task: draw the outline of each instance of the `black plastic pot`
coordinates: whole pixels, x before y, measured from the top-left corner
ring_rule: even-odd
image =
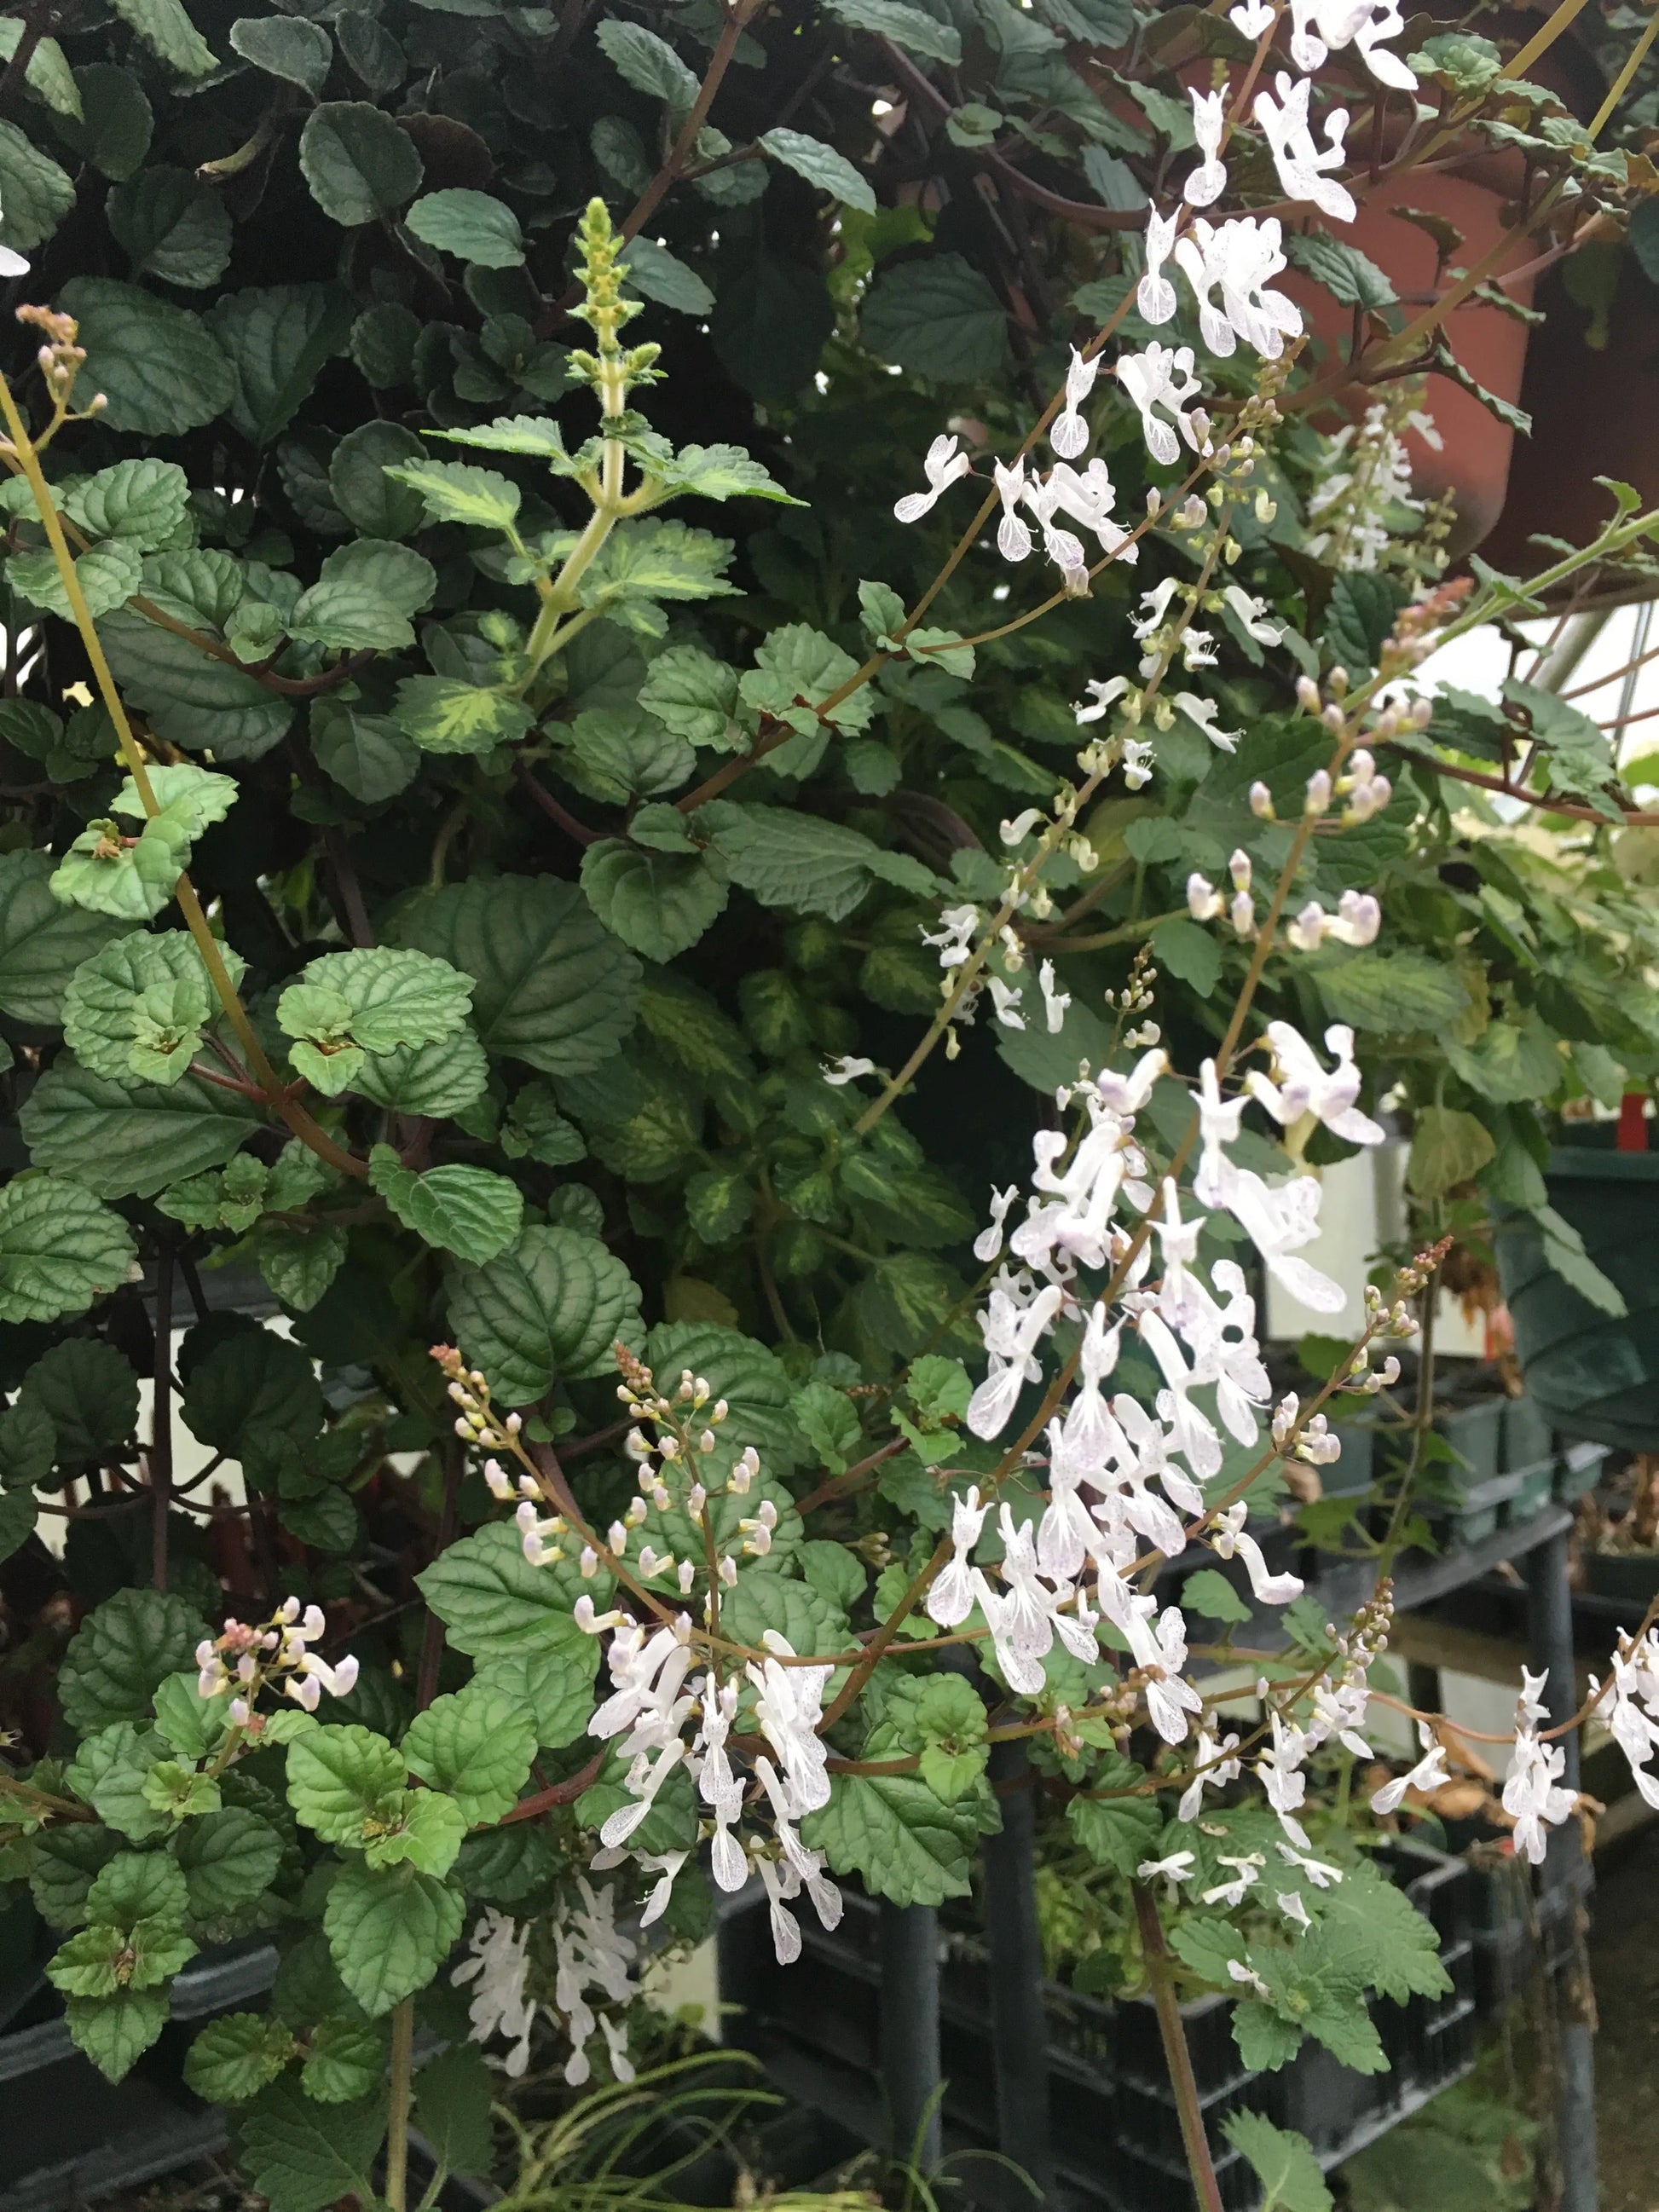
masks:
[[[1530,1393],[1553,1426],[1568,1435],[1637,1451],[1659,1449],[1659,1272],[1652,1260],[1659,1238],[1659,1153],[1619,1153],[1612,1149],[1611,1129],[1552,1151],[1547,1178],[1550,1203],[1581,1236],[1590,1259],[1619,1288],[1628,1310],[1625,1320],[1614,1320],[1582,1297],[1548,1264],[1541,1233],[1529,1216],[1511,1215],[1497,1224],[1495,1245],[1500,1279],[1513,1325],[1516,1352]]]

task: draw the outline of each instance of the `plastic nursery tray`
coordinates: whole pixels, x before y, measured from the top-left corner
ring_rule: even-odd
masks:
[[[1342,2068],[1314,2045],[1276,2075],[1259,2076],[1243,2066],[1231,2032],[1231,2001],[1217,1994],[1184,2004],[1182,2014],[1224,2206],[1243,2212],[1256,2200],[1249,2167],[1226,2148],[1221,2125],[1231,2112],[1249,2106],[1308,2135],[1328,2166],[1349,2154],[1474,2063],[1475,1960],[1470,1936],[1471,1877],[1463,1863],[1403,1839],[1389,1852],[1394,1875],[1436,1928],[1453,1985],[1446,1996],[1375,2008],[1391,2071],[1368,2077]],[[1062,2202],[1081,2212],[1194,2212],[1177,2118],[1151,2002],[1098,2001],[1051,1982],[1044,1986],[1049,2045],[1051,2136]],[[827,1933],[803,1916],[804,1968],[779,1969],[761,1905],[741,1905],[721,1921],[721,1994],[744,2008],[735,2038],[757,2051],[783,2087],[878,2139],[885,2122],[881,2075],[879,1906],[850,1889],[840,1928]],[[940,1929],[940,2040],[946,2149],[988,2150],[994,2142],[997,2085],[989,2031],[989,1972],[982,1939],[965,1915]],[[1000,2203],[1002,2192],[988,2163],[977,2182],[971,2158],[959,2173],[970,2202]]]
[[[12,1987],[0,2049],[0,2212],[58,2212],[146,2182],[223,2148],[228,2138],[223,2112],[202,2102],[183,2083],[183,2060],[199,2022],[217,2013],[240,2008],[270,1988],[277,1956],[270,1944],[256,1941],[204,1954],[178,1975],[172,1987],[169,2022],[159,2040],[121,2083],[110,2084],[73,2045],[63,2017],[61,2000],[39,1970]]]

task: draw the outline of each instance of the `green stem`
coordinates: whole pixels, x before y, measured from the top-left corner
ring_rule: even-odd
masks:
[[[390,2079],[388,2087],[386,2200],[390,2212],[406,2212],[408,2133],[411,2100],[411,2077],[414,2017],[413,1996],[404,1998],[392,2013]]]
[[[16,461],[29,487],[100,695],[116,732],[121,756],[147,816],[154,817],[161,811],[149,778],[145,757],[133,733],[80,584],[55,503],[8,381],[0,375],[0,404]],[[266,1101],[301,1141],[338,1171],[366,1178],[368,1165],[341,1147],[292,1099],[272,1066],[230,978],[219,946],[187,874],[179,874],[173,894],[213,987]]]

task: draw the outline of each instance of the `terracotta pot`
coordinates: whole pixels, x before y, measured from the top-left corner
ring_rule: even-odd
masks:
[[[1520,403],[1534,416],[1531,435],[1517,441],[1507,502],[1497,528],[1483,550],[1484,556],[1506,572],[1524,574],[1546,557],[1527,541],[1536,532],[1583,544],[1613,513],[1609,495],[1593,480],[1600,474],[1628,482],[1640,493],[1644,508],[1659,504],[1659,291],[1626,255],[1612,306],[1607,345],[1598,349],[1585,343],[1590,313],[1570,299],[1559,270],[1550,272],[1540,286],[1539,301],[1548,319],[1533,332]]]
[[[1484,161],[1459,173],[1414,173],[1382,184],[1360,204],[1356,221],[1333,232],[1368,257],[1391,280],[1408,320],[1420,312],[1434,286],[1437,250],[1428,233],[1390,211],[1405,204],[1443,216],[1463,234],[1454,264],[1468,267],[1497,245],[1506,227],[1502,217],[1510,194],[1521,185],[1521,164]],[[1512,429],[1449,376],[1430,374],[1423,410],[1432,418],[1440,442],[1437,449],[1415,432],[1407,435],[1415,490],[1427,499],[1451,491],[1458,516],[1448,544],[1455,556],[1481,544],[1504,508],[1516,435]],[[1529,326],[1498,308],[1477,304],[1458,307],[1446,319],[1445,335],[1456,359],[1480,385],[1511,404],[1521,401]],[[1280,280],[1297,301],[1316,341],[1339,359],[1348,344],[1352,313],[1304,276]],[[1376,397],[1364,387],[1349,386],[1336,401],[1332,412],[1358,418]],[[1536,246],[1522,239],[1502,267],[1517,270],[1536,256]],[[1523,276],[1510,284],[1510,292],[1522,305],[1531,305],[1533,279]]]

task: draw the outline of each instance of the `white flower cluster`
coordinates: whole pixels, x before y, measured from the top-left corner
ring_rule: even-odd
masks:
[[[629,2055],[625,2010],[641,1992],[632,1972],[639,1946],[616,1929],[614,1889],[610,1884],[596,1889],[583,1878],[577,1877],[578,1904],[563,1905],[550,1921],[556,1964],[553,2004],[541,2007],[528,1994],[530,1922],[520,1924],[493,1907],[485,1907],[469,1937],[468,1954],[451,1972],[453,1984],[475,1984],[469,2008],[471,2040],[483,2045],[500,2033],[512,2046],[500,2064],[510,2078],[520,2078],[527,2068],[532,2033],[538,2012],[545,2010],[568,2038],[572,2050],[562,2071],[566,2083],[577,2087],[591,2079],[592,2064],[586,2048],[597,2027],[605,2039],[613,2076],[623,2084],[634,2081],[636,2071]],[[592,1993],[617,2009],[613,2014],[594,2011]]]
[[[1314,527],[1304,543],[1308,555],[1340,570],[1375,571],[1397,540],[1391,509],[1425,514],[1425,503],[1413,496],[1412,466],[1403,433],[1412,430],[1435,451],[1443,442],[1431,416],[1414,408],[1402,407],[1397,398],[1375,401],[1359,424],[1347,423],[1324,439],[1315,485],[1307,500],[1307,519]]]
[[[1563,1824],[1576,1811],[1580,1793],[1561,1785],[1566,1753],[1558,1745],[1545,1745],[1537,1735],[1537,1723],[1547,1717],[1547,1709],[1539,1697],[1547,1680],[1547,1673],[1533,1674],[1522,1668],[1522,1692],[1517,1704],[1516,1741],[1502,1794],[1503,1808],[1513,1817],[1515,1849],[1535,1866],[1543,1863],[1547,1849],[1547,1827]]]
[[[1659,1632],[1650,1628],[1638,1642],[1622,1633],[1612,1664],[1610,1692],[1601,1717],[1627,1759],[1638,1791],[1647,1804],[1659,1810],[1659,1778],[1648,1771],[1659,1741]],[[1591,1693],[1598,1693],[1601,1686],[1592,1677]]]
[[[1169,1064],[1156,1048],[1126,1073],[1109,1072],[1058,1096],[1060,1108],[1081,1108],[1078,1131],[1038,1130],[1025,1218],[1009,1230],[1016,1189],[993,1194],[993,1222],[975,1249],[988,1264],[1008,1249],[981,1318],[988,1370],[969,1400],[966,1425],[982,1438],[1002,1433],[1026,1384],[1042,1380],[1042,1345],[1062,1320],[1082,1324],[1075,1392],[1048,1428],[1048,1504],[1039,1523],[1017,1522],[1006,1503],[997,1511],[1001,1558],[994,1569],[974,1563],[990,1509],[975,1488],[953,1500],[951,1559],[930,1587],[925,1607],[939,1626],[957,1628],[978,1607],[1009,1688],[1032,1696],[1044,1686],[1042,1660],[1057,1642],[1082,1660],[1097,1657],[1097,1625],[1109,1620],[1129,1646],[1150,1722],[1167,1742],[1185,1741],[1203,1703],[1185,1674],[1188,1638],[1181,1610],[1139,1590],[1131,1577],[1146,1543],[1177,1558],[1199,1533],[1219,1557],[1241,1559],[1259,1602],[1285,1604],[1304,1587],[1295,1576],[1271,1574],[1240,1502],[1208,1515],[1202,1486],[1222,1468],[1220,1425],[1243,1446],[1255,1445],[1271,1389],[1255,1334],[1255,1307],[1236,1262],[1217,1261],[1206,1280],[1196,1257],[1202,1220],[1184,1218],[1173,1178],[1154,1189],[1134,1124]],[[1353,1142],[1380,1143],[1384,1131],[1358,1110],[1352,1032],[1334,1028],[1326,1037],[1338,1066],[1328,1072],[1294,1029],[1272,1025],[1273,1074],[1255,1074],[1243,1095],[1224,1101],[1214,1062],[1206,1063],[1197,1104],[1203,1146],[1193,1192],[1202,1207],[1230,1212],[1293,1294],[1322,1311],[1340,1308],[1341,1292],[1296,1253],[1316,1233],[1320,1184],[1301,1175],[1274,1186],[1229,1157],[1252,1097],[1286,1126],[1312,1115]],[[1296,1841],[1303,1759],[1327,1735],[1353,1731],[1364,1710],[1364,1676],[1372,1644],[1362,1638],[1339,1681],[1322,1685],[1306,1728],[1274,1717],[1273,1748],[1255,1766]],[[1129,1395],[1105,1395],[1125,1328],[1134,1330],[1164,1382],[1151,1411]],[[1200,1733],[1198,1797],[1238,1770],[1228,1751]],[[1118,1311],[1083,1290],[1079,1270],[1121,1273]],[[1121,1214],[1150,1218],[1137,1243]],[[1321,1427],[1313,1447],[1328,1459],[1335,1445]],[[1214,1418],[1197,1395],[1213,1391]],[[1154,1242],[1163,1264],[1152,1280]]]
[[[787,1964],[800,1953],[800,1929],[786,1903],[805,1889],[827,1929],[838,1923],[842,1903],[840,1891],[825,1877],[823,1856],[804,1847],[796,1831],[799,1821],[830,1802],[826,1753],[817,1733],[830,1666],[784,1664],[797,1656],[785,1636],[768,1630],[762,1639],[770,1656],[722,1682],[712,1671],[694,1675],[690,1619],[684,1614],[649,1632],[618,1610],[603,1615],[578,1608],[578,1620],[588,1632],[614,1631],[605,1656],[613,1692],[590,1719],[587,1733],[605,1742],[617,1739],[629,1762],[623,1778],[629,1799],[604,1821],[596,1866],[605,1868],[632,1857],[659,1877],[641,1919],[647,1925],[665,1911],[687,1850],[654,1855],[631,1844],[665,1781],[684,1765],[708,1810],[711,1871],[721,1889],[735,1893],[757,1870],[768,1893],[777,1957]],[[745,1719],[765,1738],[772,1754],[755,1757],[753,1794],[732,1765],[727,1741],[744,1707]],[[769,1832],[738,1832],[744,1816],[769,1820]]]
[[[283,1691],[309,1712],[315,1712],[324,1690],[338,1698],[349,1695],[358,1680],[359,1661],[350,1655],[334,1666],[307,1648],[326,1632],[324,1613],[314,1603],[301,1609],[298,1597],[289,1596],[266,1623],[256,1627],[228,1619],[218,1637],[204,1639],[196,1648],[198,1694],[205,1699],[232,1692],[228,1712],[232,1725],[246,1728],[254,1718],[254,1705],[261,1686],[279,1682]]]

